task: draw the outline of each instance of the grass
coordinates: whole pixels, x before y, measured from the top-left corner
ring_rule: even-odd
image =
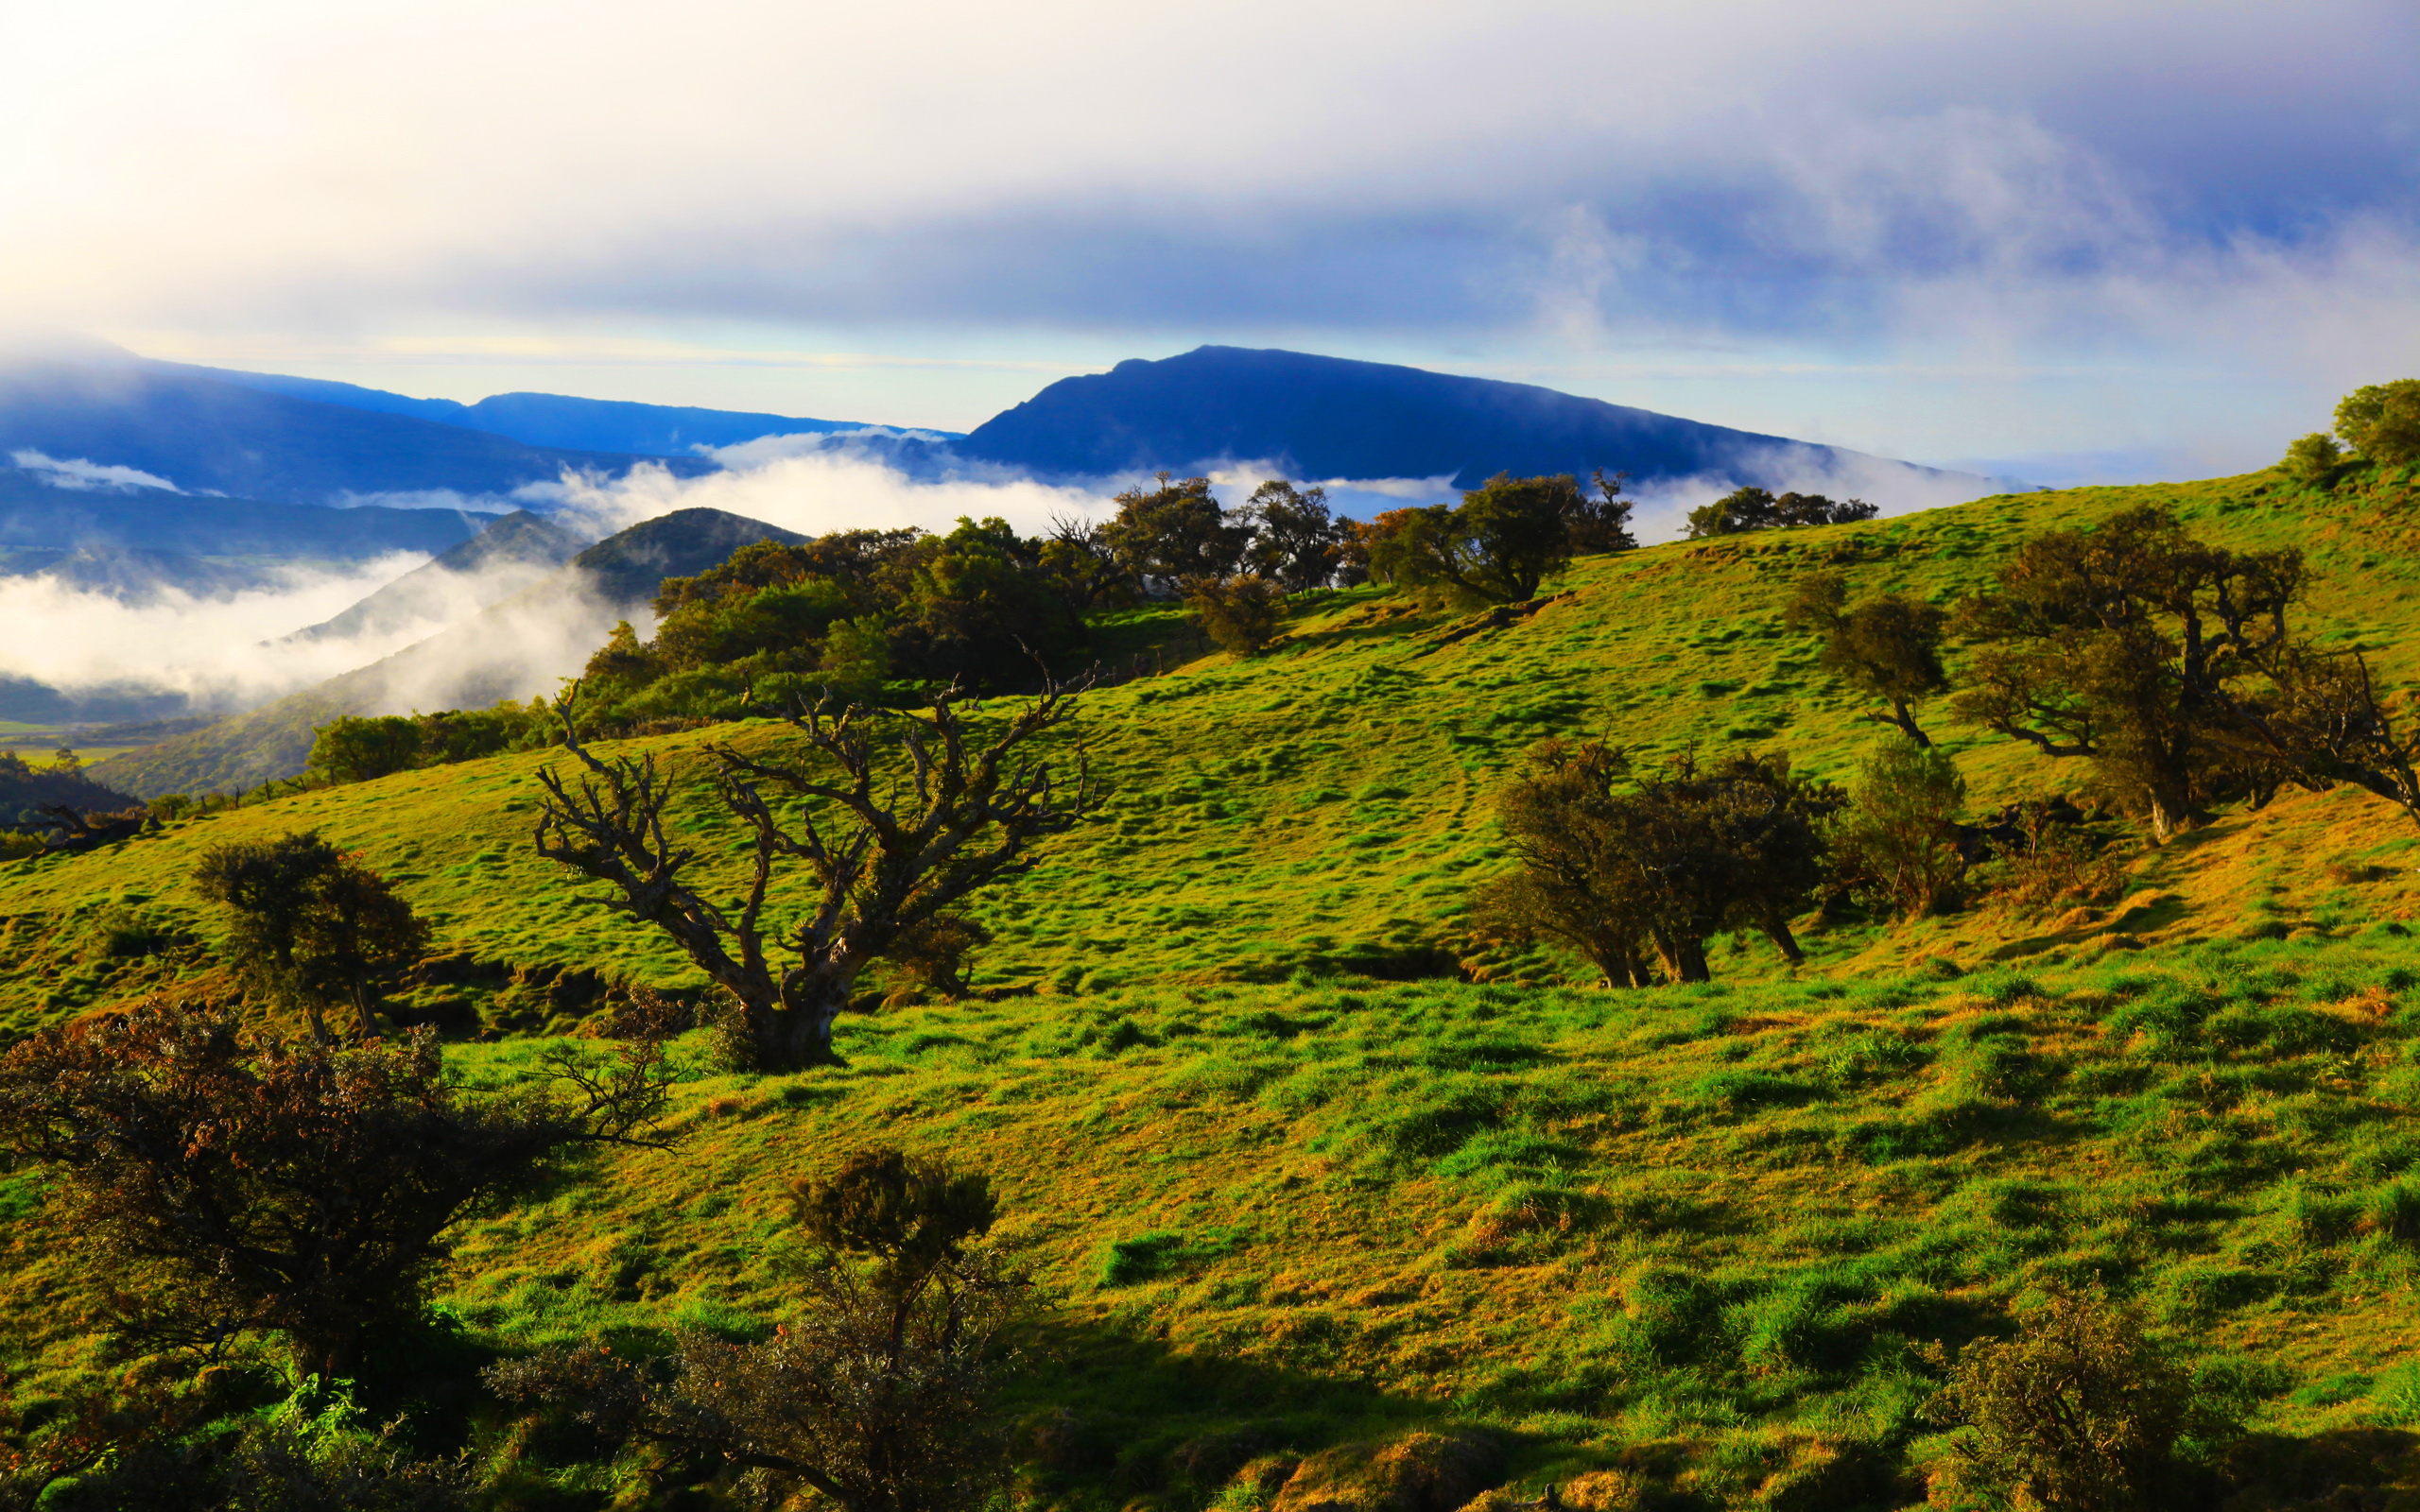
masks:
[[[1451,623],[1367,590],[1328,596],[1253,662],[1215,657],[1087,696],[1083,736],[1108,801],[980,915],[997,940],[977,962],[977,999],[845,1018],[840,1069],[790,1077],[719,1074],[688,1046],[675,1155],[631,1155],[466,1230],[443,1308],[483,1350],[694,1325],[742,1335],[778,1321],[788,1299],[785,1184],[857,1143],[895,1143],[990,1171],[1057,1302],[1046,1366],[1024,1387],[1035,1494],[1053,1506],[1242,1507],[1260,1493],[1224,1477],[1252,1455],[1459,1424],[1500,1431],[1516,1487],[1609,1471],[1691,1506],[1920,1505],[1925,1466],[1945,1451],[1920,1409],[1937,1375],[1922,1349],[2005,1329],[2011,1308],[2052,1286],[2099,1285],[2136,1297],[2204,1364],[2253,1395],[2264,1431],[2314,1437],[2392,1430],[2378,1475],[2409,1481],[2420,1228],[2420,942],[2409,823],[2362,794],[2296,795],[2135,859],[2122,902],[2040,920],[1986,909],[1914,925],[1806,928],[1807,967],[1792,972],[1759,940],[1718,941],[1712,985],[1639,993],[1595,991],[1560,957],[1481,949],[1456,927],[1464,888],[1501,863],[1486,798],[1526,744],[1547,732],[1602,731],[1651,757],[1694,743],[1783,745],[1804,769],[1844,776],[1876,733],[1777,619],[1789,576],[1813,562],[1937,599],[1975,586],[2023,535],[2153,497],[2238,544],[2304,543],[2322,574],[2308,621],[2408,677],[2420,568],[2378,545],[2377,519],[2253,478],[2008,497],[1897,520],[1584,560],[1563,599],[1520,625],[1443,643]],[[93,854],[0,868],[0,1028],[16,1033],[160,986],[212,989],[214,920],[183,881],[204,845],[308,825],[359,850],[433,919],[453,966],[413,996],[519,1036],[450,1052],[475,1082],[527,1075],[549,1033],[574,1032],[598,981],[697,986],[687,966],[531,854],[535,756],[509,756],[277,800]],[[86,1368],[95,1347],[70,1321],[89,1281],[60,1256],[36,1184],[0,1187],[1,1280],[43,1371]],[[677,821],[737,884],[703,780],[708,740],[778,748],[781,727],[755,723],[636,743],[678,777]],[[1934,717],[1984,807],[2083,777]]]

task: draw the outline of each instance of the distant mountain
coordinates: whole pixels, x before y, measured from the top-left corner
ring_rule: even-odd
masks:
[[[389,583],[332,619],[295,633],[293,640],[320,640],[391,634],[414,626],[450,623],[509,597],[548,576],[592,542],[527,510],[499,517],[480,533]]]
[[[1712,474],[1737,483],[1782,486],[1828,468],[1858,474],[1900,468],[1937,479],[1941,473],[1842,450],[1693,421],[1530,386],[1291,352],[1207,346],[1161,361],[1123,361],[1108,373],[1064,379],[979,426],[956,446],[959,455],[1061,478],[1158,469],[1184,470],[1222,461],[1275,463],[1299,479],[1451,478],[1457,488],[1471,488],[1501,471],[1520,474],[1626,471],[1638,482]]]
[[[139,471],[191,493],[216,492],[280,503],[322,505],[379,494],[446,491],[471,498],[502,497],[527,484],[553,482],[568,470],[620,473],[635,463],[631,454],[533,446],[492,433],[410,415],[342,406],[141,362],[68,360],[40,355],[0,362],[0,460],[26,451],[53,459]],[[660,463],[690,476],[714,470],[710,462],[671,458]]]
[[[339,382],[153,362],[154,368],[190,373],[291,397],[368,411],[401,415],[483,431],[537,446],[676,457],[694,457],[699,447],[724,447],[773,436],[835,433],[865,429],[867,423],[521,392],[494,395],[469,404],[444,399],[420,399]],[[949,439],[959,433],[934,433]]]
[[[41,471],[0,465],[0,550],[33,548],[65,551],[105,547],[178,552],[199,556],[355,559],[399,551],[442,552],[478,534],[497,515],[476,511],[437,508],[410,509],[373,506],[346,508],[183,494],[149,488],[116,490],[57,487]]]
[[[505,698],[551,694],[563,678],[576,675],[619,619],[645,617],[659,584],[667,576],[691,576],[724,561],[740,546],[768,539],[798,543],[805,538],[769,524],[714,509],[692,508],[649,520],[589,547],[544,580],[405,650],[273,703],[146,748],[112,757],[94,766],[95,778],[147,799],[175,792],[239,791],[302,771],[318,726],[342,715],[484,707]]]

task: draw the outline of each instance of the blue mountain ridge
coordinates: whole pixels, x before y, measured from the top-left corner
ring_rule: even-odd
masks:
[[[1264,461],[1306,479],[1451,478],[1457,488],[1471,488],[1502,471],[1521,475],[1625,471],[1637,482],[1702,476],[1778,488],[1824,469],[1898,470],[1939,479],[1960,476],[1840,449],[1713,425],[1527,385],[1285,351],[1205,346],[1168,359],[1121,361],[1109,373],[1065,378],[979,426],[954,447],[958,455],[1056,477],[1102,476],[1161,468],[1188,469],[1221,461]]]
[[[149,363],[152,368],[176,370],[294,398],[377,413],[392,414],[495,434],[528,445],[670,457],[694,457],[699,447],[725,447],[773,436],[839,433],[866,429],[869,423],[524,392],[496,394],[469,404],[446,399],[422,399],[341,382],[176,364]],[[925,432],[952,440],[960,433]]]

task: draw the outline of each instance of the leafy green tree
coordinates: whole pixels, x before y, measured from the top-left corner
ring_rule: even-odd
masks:
[[[1853,892],[1906,919],[1948,910],[1958,905],[1966,864],[1958,831],[1967,787],[1952,758],[1937,747],[1887,736],[1858,767],[1852,804],[1841,817],[1833,837],[1836,877]]]
[[[245,988],[303,1013],[316,1044],[332,1044],[324,1010],[341,1004],[354,1007],[359,1038],[374,1038],[379,982],[386,974],[419,958],[427,950],[429,928],[385,881],[313,832],[300,832],[266,841],[233,841],[205,850],[193,876],[198,893],[228,910],[227,951]]]
[[[1020,1364],[1015,1335],[1036,1312],[1029,1279],[1001,1249],[982,1242],[999,1211],[986,1180],[945,1165],[882,1148],[852,1154],[831,1178],[796,1183],[792,1198],[804,1235],[831,1257],[805,1274],[803,1306],[768,1342],[743,1346],[685,1334],[668,1368],[647,1366],[603,1347],[558,1348],[492,1369],[488,1380],[507,1399],[566,1408],[614,1444],[648,1443],[675,1457],[700,1456],[726,1464],[756,1505],[777,1505],[808,1489],[847,1512],[976,1512],[1008,1490],[1011,1443],[997,1398]]]
[[[283,1333],[302,1374],[352,1376],[369,1345],[417,1327],[448,1251],[443,1235],[465,1219],[540,1185],[560,1154],[586,1144],[659,1143],[650,1132],[667,1087],[657,1023],[646,1022],[619,1056],[601,1060],[557,1056],[547,1088],[474,1096],[447,1077],[432,1033],[339,1046],[250,1035],[221,1010],[152,1002],[130,1012],[42,1030],[0,1058],[0,1141],[21,1157],[42,1162],[60,1186],[71,1220],[61,1228],[101,1274],[116,1280],[116,1316],[132,1336],[155,1345],[215,1348],[241,1332]]]
[[[418,722],[408,716],[343,716],[315,729],[315,740],[306,763],[306,773],[314,779],[334,784],[369,781],[411,768],[420,762],[423,752],[423,731]]]
[[[2341,401],[2335,414],[2335,433],[2364,458],[2385,466],[2400,466],[2420,460],[2420,379],[2405,379],[2360,387]]]
[[[1869,712],[1866,717],[1895,727],[1920,747],[1931,744],[1913,715],[1913,705],[1945,690],[1949,683],[1940,657],[1947,614],[1938,607],[1889,593],[1850,607],[1844,576],[1835,572],[1818,572],[1800,578],[1784,614],[1786,625],[1823,636],[1822,668],[1865,695],[1888,703],[1890,713]]]
[[[2307,575],[2298,550],[2238,554],[2196,541],[2169,510],[2150,505],[2114,514],[2094,529],[2048,532],[2026,541],[1998,572],[1996,589],[1962,604],[1956,626],[1979,645],[1965,673],[1970,688],[1954,701],[1959,717],[2031,745],[2048,756],[2089,759],[2123,802],[2146,817],[2161,840],[2197,822],[2206,803],[2226,794],[2240,772],[2242,698],[2236,688],[2289,644],[2287,614],[2304,593]]]
[[[1137,584],[1180,585],[1202,579],[1223,579],[1235,575],[1253,540],[1252,522],[1230,515],[1221,506],[1206,478],[1177,479],[1163,472],[1152,489],[1138,487],[1116,496],[1116,515],[1100,527],[1100,537]]]
[[[1245,512],[1256,530],[1244,560],[1255,576],[1272,581],[1288,593],[1303,593],[1324,587],[1336,578],[1346,560],[1344,523],[1332,517],[1323,489],[1317,487],[1298,491],[1288,481],[1272,479],[1262,483],[1249,500]]]
[[[2311,485],[2324,486],[2332,480],[2344,456],[2343,450],[2332,437],[2323,433],[2310,433],[2290,443],[2281,466],[2289,476]]]
[[[1371,546],[1371,574],[1433,598],[1469,605],[1522,602],[1535,597],[1542,583],[1565,570],[1571,558],[1571,519],[1582,502],[1577,485],[1569,474],[1517,479],[1502,473],[1465,494],[1460,506],[1434,506],[1390,512],[1380,518],[1386,527]]]
[[[1608,474],[1601,468],[1593,472],[1594,498],[1576,490],[1566,507],[1570,550],[1576,555],[1610,554],[1636,549],[1638,542],[1630,528],[1634,502],[1625,496],[1627,473]]]
[[[1686,518],[1685,533],[1689,540],[1760,530],[1861,522],[1877,517],[1879,507],[1856,498],[1836,502],[1824,495],[1785,492],[1777,497],[1764,489],[1745,485],[1730,494],[1691,511]]]
[[[1709,979],[1704,941],[1723,927],[1757,928],[1793,963],[1803,958],[1787,919],[1811,905],[1824,872],[1823,821],[1845,801],[1836,789],[1791,775],[1786,755],[1737,755],[1707,768],[1687,752],[1634,780],[1622,753],[1599,744],[1549,740],[1533,748],[1522,771],[1496,798],[1497,819],[1519,865],[1512,874],[1482,885],[1473,900],[1481,922],[1561,940],[1587,955],[1615,986],[1644,985],[1653,979],[1647,961],[1651,952],[1668,980],[1691,983]]]

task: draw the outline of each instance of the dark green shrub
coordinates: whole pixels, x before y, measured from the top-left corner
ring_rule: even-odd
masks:
[[[2023,1317],[2015,1339],[1976,1341],[1960,1351],[1932,1410],[1939,1420],[1969,1429],[1961,1445],[1968,1478],[2020,1503],[2068,1512],[2119,1512],[2176,1506],[2188,1501],[2193,1474],[2179,1453],[2190,1442],[2205,1448],[2235,1434],[2241,1406],[2207,1397],[2161,1346],[2148,1337],[2133,1310],[2086,1296],[2061,1296]]]

